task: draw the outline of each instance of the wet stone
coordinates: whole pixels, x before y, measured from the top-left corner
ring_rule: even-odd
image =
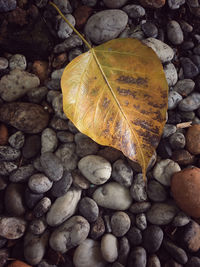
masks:
[[[45,197],[41,199],[36,205],[33,211],[33,215],[34,214],[36,218],[40,218],[41,217],[50,209],[51,205],[51,200],[47,197]]]
[[[129,241],[132,246],[137,246],[141,244],[142,242],[142,234],[141,230],[134,226],[132,226],[129,230],[126,235]]]
[[[144,212],[145,212],[150,209],[151,205],[151,203],[149,202],[141,202],[137,203],[133,203],[130,208],[130,211],[134,214],[138,214]]]
[[[143,177],[143,175],[142,174],[138,174],[134,177],[132,185],[130,189],[130,193],[133,199],[136,201],[140,202],[145,201],[147,200],[147,196],[145,188],[145,183]]]
[[[55,197],[60,197],[66,193],[67,193],[67,192],[71,186],[72,182],[72,176],[70,172],[66,171],[63,173],[63,177],[58,181],[53,183],[53,185],[51,189],[51,194]]]
[[[22,148],[24,144],[25,140],[24,134],[20,131],[17,131],[17,132],[10,136],[8,140],[9,143],[13,148],[18,149]]]
[[[129,229],[131,224],[131,221],[129,216],[124,212],[119,211],[114,213],[111,218],[111,226],[112,232],[116,237],[120,237],[125,235]]]
[[[164,234],[162,230],[159,226],[151,225],[147,227],[147,228],[143,233],[143,245],[147,252],[150,253],[154,253],[158,251],[162,243]]]
[[[27,137],[26,136],[24,147],[23,145],[22,153],[23,157],[27,159],[30,159],[36,156],[40,151],[41,145],[40,136],[36,135],[32,135]]]
[[[11,161],[15,160],[19,158],[21,154],[19,150],[16,149],[9,146],[0,146],[0,161]]]
[[[99,209],[95,201],[92,199],[88,197],[85,197],[81,199],[79,203],[79,210],[80,214],[88,220],[88,222],[92,222],[96,221],[99,215]]]
[[[52,181],[49,180],[45,175],[41,173],[39,173],[32,175],[29,179],[28,184],[29,188],[35,193],[39,193],[39,194],[47,192],[52,186]]]
[[[148,183],[147,190],[147,194],[150,200],[154,201],[155,202],[161,202],[166,200],[167,198],[167,192],[163,185],[158,182],[154,180],[150,180]]]
[[[72,7],[69,0],[54,0],[53,2],[57,5],[60,10],[62,10],[63,13],[66,14],[72,13],[73,9],[72,11]]]

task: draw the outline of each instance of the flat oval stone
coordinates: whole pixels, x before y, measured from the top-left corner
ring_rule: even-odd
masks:
[[[44,193],[48,191],[52,186],[53,182],[48,179],[48,176],[47,178],[44,174],[40,173],[37,173],[39,174],[35,174],[30,177],[28,183],[29,188],[35,193]]]
[[[168,38],[174,45],[178,45],[182,43],[184,39],[183,33],[181,28],[178,22],[174,20],[170,21],[169,21],[167,25],[167,32]]]
[[[76,208],[81,196],[81,190],[73,188],[74,189],[70,189],[67,193],[60,197],[56,199],[56,200],[51,207],[48,213],[46,218],[47,222],[50,226],[56,226],[62,223],[69,218],[75,213]]]
[[[159,226],[151,225],[147,227],[147,228],[143,233],[143,243],[144,247],[148,253],[154,253],[158,251],[162,243],[164,234],[162,230]]]
[[[117,239],[114,235],[110,234],[106,234],[102,237],[101,242],[101,250],[103,258],[108,262],[113,262],[117,259],[118,255],[118,243]]]
[[[87,237],[89,233],[90,227],[90,226],[86,219],[81,216],[73,216],[55,230],[52,233],[49,241],[51,248],[62,253],[66,252],[70,249],[82,243]]]
[[[129,228],[130,228],[131,222],[130,218],[125,212],[119,211],[114,213],[111,218],[111,226],[112,232],[116,237],[120,237],[124,235],[128,232]]]
[[[106,11],[101,11],[90,17],[87,22],[85,28],[85,32],[87,36],[91,39],[91,41],[97,44],[100,44],[115,38],[124,30],[126,26],[128,21],[128,17],[126,13],[124,11],[120,10],[104,10]]]
[[[184,111],[193,111],[199,108],[200,106],[200,93],[193,93],[191,94],[179,102],[178,106],[179,110]]]
[[[115,182],[110,182],[96,189],[93,195],[93,198],[99,206],[103,206],[101,207],[117,210],[125,210],[129,208],[132,202],[132,199],[130,193],[128,189]]]
[[[79,161],[78,166],[78,167],[81,172],[91,183],[99,185],[104,183],[110,178],[112,169],[111,170],[111,165],[107,160],[100,156],[93,155],[89,155],[85,157],[84,157]]]
[[[0,217],[0,236],[1,236],[8,239],[17,239],[23,236],[26,229],[26,221],[22,219],[14,217]]]
[[[92,199],[88,197],[85,197],[81,199],[79,203],[79,208],[80,214],[86,218],[89,222],[93,222],[97,220],[99,213],[99,209],[95,201]]]

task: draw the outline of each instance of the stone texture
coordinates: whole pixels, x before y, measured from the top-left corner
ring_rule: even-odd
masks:
[[[198,124],[190,126],[186,133],[186,148],[191,154],[196,155],[200,154],[200,125]]]
[[[23,236],[26,229],[26,221],[20,218],[14,217],[0,217],[0,236],[5,238],[13,240],[13,239],[17,239]]]

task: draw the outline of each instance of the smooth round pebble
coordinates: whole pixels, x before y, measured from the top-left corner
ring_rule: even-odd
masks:
[[[153,225],[151,225],[147,227],[147,228],[143,233],[143,245],[147,252],[150,253],[154,253],[158,251],[162,243],[164,234],[162,230],[159,226]]]
[[[172,86],[173,86],[177,83],[178,77],[178,75],[175,67],[174,64],[170,63],[167,63],[164,67],[165,76],[169,87]]]
[[[81,133],[77,133],[74,138],[76,145],[76,154],[81,157],[84,157],[88,155],[92,155],[97,153],[99,147],[97,143],[95,143],[92,139],[85,135]]]
[[[61,39],[65,39],[69,37],[73,32],[73,30],[61,17],[60,20],[57,32],[59,38]],[[65,15],[66,19],[70,22],[73,27],[75,26],[75,20],[74,16],[70,15],[72,14],[69,14]]]
[[[168,99],[168,110],[172,110],[176,108],[178,104],[182,99],[182,96],[176,91],[173,90],[169,92]]]
[[[166,250],[178,263],[182,264],[186,264],[188,260],[188,257],[185,251],[181,248],[176,245],[170,241],[166,240],[163,241],[163,246]]]
[[[173,151],[171,158],[176,162],[181,165],[189,165],[193,164],[195,159],[194,155],[191,154],[187,151],[189,150],[181,149],[179,150]]]
[[[148,21],[144,23],[141,25],[143,31],[147,37],[152,37],[156,38],[158,34],[158,30],[154,23]]]
[[[142,234],[141,230],[134,226],[132,226],[127,233],[127,237],[129,241],[132,246],[137,246],[141,244],[142,242]]]
[[[125,235],[128,231],[130,227],[131,223],[130,217],[124,212],[120,211],[118,212],[116,212],[112,215],[110,223],[111,223],[111,227],[113,235],[117,236],[115,237],[120,237]]]
[[[110,234],[106,234],[102,237],[101,242],[101,252],[104,259],[108,262],[113,262],[117,259],[118,255],[118,243],[117,239],[114,235]]]
[[[199,108],[200,106],[200,93],[195,93],[195,92],[191,94],[179,102],[178,107],[180,111],[186,111],[184,112],[193,111]]]
[[[45,175],[41,173],[39,173],[32,175],[29,179],[28,184],[29,188],[35,193],[44,193],[48,191],[52,186],[53,182],[48,179],[49,178],[45,176]]]
[[[191,79],[182,79],[184,80],[179,80],[174,87],[175,92],[176,91],[183,96],[187,96],[188,95],[193,91],[195,86],[195,82]]]
[[[89,222],[93,222],[97,220],[99,213],[99,209],[95,201],[92,199],[88,197],[85,197],[81,199],[79,203],[79,211],[82,216],[86,218]]]
[[[103,0],[103,1],[106,6],[106,7],[111,8],[119,8],[126,4],[126,2],[129,0],[114,0],[116,1],[110,0]]]
[[[7,59],[3,57],[0,57],[0,70],[4,70],[7,69],[8,65],[9,64]]]
[[[135,202],[137,203],[133,203],[130,208],[130,210],[133,214],[137,214],[145,212],[151,207],[151,203],[149,202]]]
[[[180,212],[174,217],[173,222],[172,222],[175,227],[180,227],[184,226],[189,223],[191,219],[189,218],[191,217],[187,216],[184,212]]]
[[[56,156],[59,157],[63,165],[64,169],[64,170],[69,171],[75,170],[77,166],[78,161],[78,157],[75,152],[75,144],[73,143],[67,143],[59,146],[55,153]]]
[[[151,267],[161,267],[161,264],[159,259],[157,255],[155,254],[151,255],[148,257],[148,265],[146,266]]]
[[[51,202],[50,198],[46,197],[45,197],[41,199],[36,205],[33,210],[33,213],[36,218],[40,218],[41,217],[49,210],[51,206]]]
[[[155,202],[161,202],[166,200],[167,198],[167,192],[163,185],[158,182],[154,180],[150,180],[148,183],[147,190],[147,194],[150,200],[154,201]]]
[[[174,148],[174,150],[183,149],[185,147],[185,143],[186,143],[184,134],[179,132],[177,132],[173,134],[169,137],[169,142],[173,150]]]
[[[167,34],[168,38],[171,42],[172,44],[177,45],[181,44],[183,42],[184,38],[182,30],[178,22],[174,20],[170,21],[169,21],[167,25]]]
[[[43,234],[46,229],[46,222],[45,224],[44,220],[40,219],[35,219],[31,221],[29,225],[29,230],[32,234],[36,235],[40,235]]]
[[[199,73],[199,70],[197,66],[193,62],[190,58],[186,57],[181,57],[183,58],[180,58],[181,65],[183,69],[184,78],[192,78],[196,77]]]
[[[141,5],[129,4],[131,5],[126,5],[123,9],[128,15],[130,18],[134,18],[135,19],[143,17],[145,14],[145,10]]]
[[[20,167],[16,170],[11,173],[9,177],[9,181],[14,182],[14,183],[27,181],[29,177],[33,175],[34,171],[35,171],[33,166],[30,164],[26,165]]]

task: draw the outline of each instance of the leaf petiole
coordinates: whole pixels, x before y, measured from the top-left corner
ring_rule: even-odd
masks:
[[[60,15],[65,21],[73,30],[82,40],[89,49],[92,49],[91,45],[87,42],[85,38],[74,28],[72,24],[68,21],[60,10],[57,6],[57,5],[50,1],[49,4],[53,6],[57,11]]]

